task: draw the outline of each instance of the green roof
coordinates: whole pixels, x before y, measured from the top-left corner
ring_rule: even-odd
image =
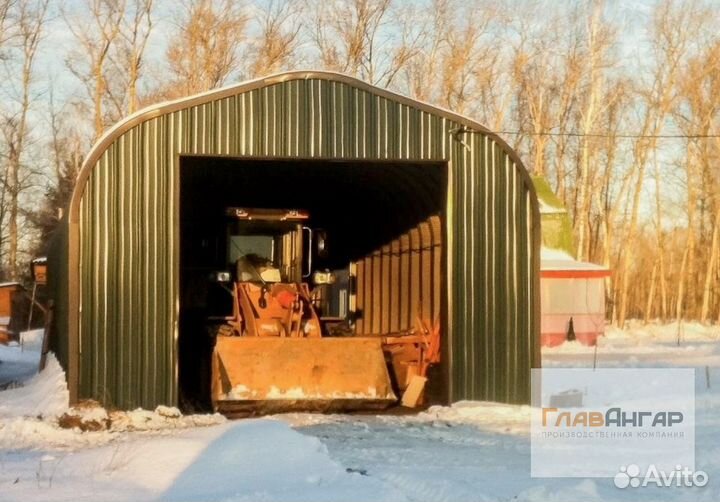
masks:
[[[540,205],[542,242],[543,246],[547,248],[565,251],[570,255],[575,256],[575,248],[573,238],[573,228],[571,219],[565,207],[559,197],[554,193],[547,180],[544,176],[533,176],[532,178]]]
[[[554,208],[564,210],[566,213],[566,208],[560,198],[555,194],[546,178],[541,175],[535,175],[531,177],[536,190],[538,200],[545,205]],[[543,208],[541,206],[541,213]]]

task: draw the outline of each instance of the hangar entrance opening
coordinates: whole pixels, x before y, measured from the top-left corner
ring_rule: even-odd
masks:
[[[237,295],[246,295],[247,312],[272,311],[275,298],[296,305],[304,301],[313,304],[312,315],[298,311],[295,325],[288,312],[288,324],[260,322],[253,329],[254,338],[314,337],[314,326],[319,326],[323,338],[376,338],[384,340],[416,328],[419,322],[439,326],[441,355],[446,344],[445,215],[447,184],[447,163],[435,162],[256,159],[207,156],[181,156],[180,164],[180,287],[179,368],[180,404],[187,410],[211,409],[217,392],[213,374],[218,372],[231,379],[233,373],[218,369],[212,352],[217,340],[232,332],[217,333],[217,319],[232,317]],[[338,372],[360,382],[368,375],[352,374],[351,364],[359,365],[357,371],[367,371],[377,360],[364,360],[352,345],[337,343],[337,354],[316,355],[334,360]],[[447,400],[447,368],[443,358],[429,370],[425,394],[427,403]],[[395,395],[399,397],[409,376],[402,361],[387,357],[387,349],[384,359]],[[292,300],[283,300],[282,283],[306,283],[308,290],[290,289]],[[292,373],[295,361],[285,360],[277,369],[278,377]],[[255,281],[241,290],[237,283],[244,276]],[[246,338],[246,326],[238,329],[236,338]],[[231,322],[220,328],[230,332],[235,325]]]

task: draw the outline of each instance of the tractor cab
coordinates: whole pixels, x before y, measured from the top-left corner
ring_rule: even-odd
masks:
[[[312,236],[312,229],[302,225],[310,218],[306,212],[294,210],[228,208],[227,213],[228,218],[227,233],[227,250],[228,264],[234,274],[237,281],[244,282],[274,283],[285,282],[299,283],[310,274],[303,272],[305,267],[310,268],[311,262],[303,263],[303,238],[305,234]]]
[[[216,279],[233,297],[232,312],[227,315],[213,318],[215,334],[245,336],[277,336],[282,337],[321,336],[321,326],[313,305],[308,285],[302,280],[310,275],[312,250],[307,251],[308,261],[303,261],[303,236],[308,235],[308,243],[312,243],[312,230],[302,224],[309,218],[307,212],[291,210],[228,208],[227,213],[228,271],[217,272]]]

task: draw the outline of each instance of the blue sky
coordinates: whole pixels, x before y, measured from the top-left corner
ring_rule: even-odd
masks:
[[[81,8],[85,0],[62,0],[53,5],[51,19],[47,26],[45,39],[38,62],[40,70],[38,86],[42,91],[42,80],[54,82],[56,98],[60,100],[82,91],[79,82],[68,72],[65,62],[68,53],[74,47],[75,42],[67,27],[64,19],[60,14],[61,7],[70,17]],[[608,14],[622,25],[620,54],[622,66],[636,68],[641,65],[642,55],[644,51],[642,41],[645,29],[654,0],[624,1],[617,0],[608,2]],[[174,28],[173,24],[178,4],[176,0],[156,0],[154,21],[155,25],[148,47],[148,61],[158,62],[162,61],[169,37]],[[575,3],[571,0],[555,0],[570,4]],[[544,0],[548,5],[555,2]],[[158,70],[156,63],[154,70]]]

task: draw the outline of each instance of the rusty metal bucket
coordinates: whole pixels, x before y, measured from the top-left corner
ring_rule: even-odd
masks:
[[[290,411],[306,411],[329,412],[369,409],[383,409],[396,402],[397,398],[393,392],[380,339],[355,337],[339,338],[236,337],[219,336],[213,353],[213,375],[212,396],[215,410],[231,417],[238,417]]]

